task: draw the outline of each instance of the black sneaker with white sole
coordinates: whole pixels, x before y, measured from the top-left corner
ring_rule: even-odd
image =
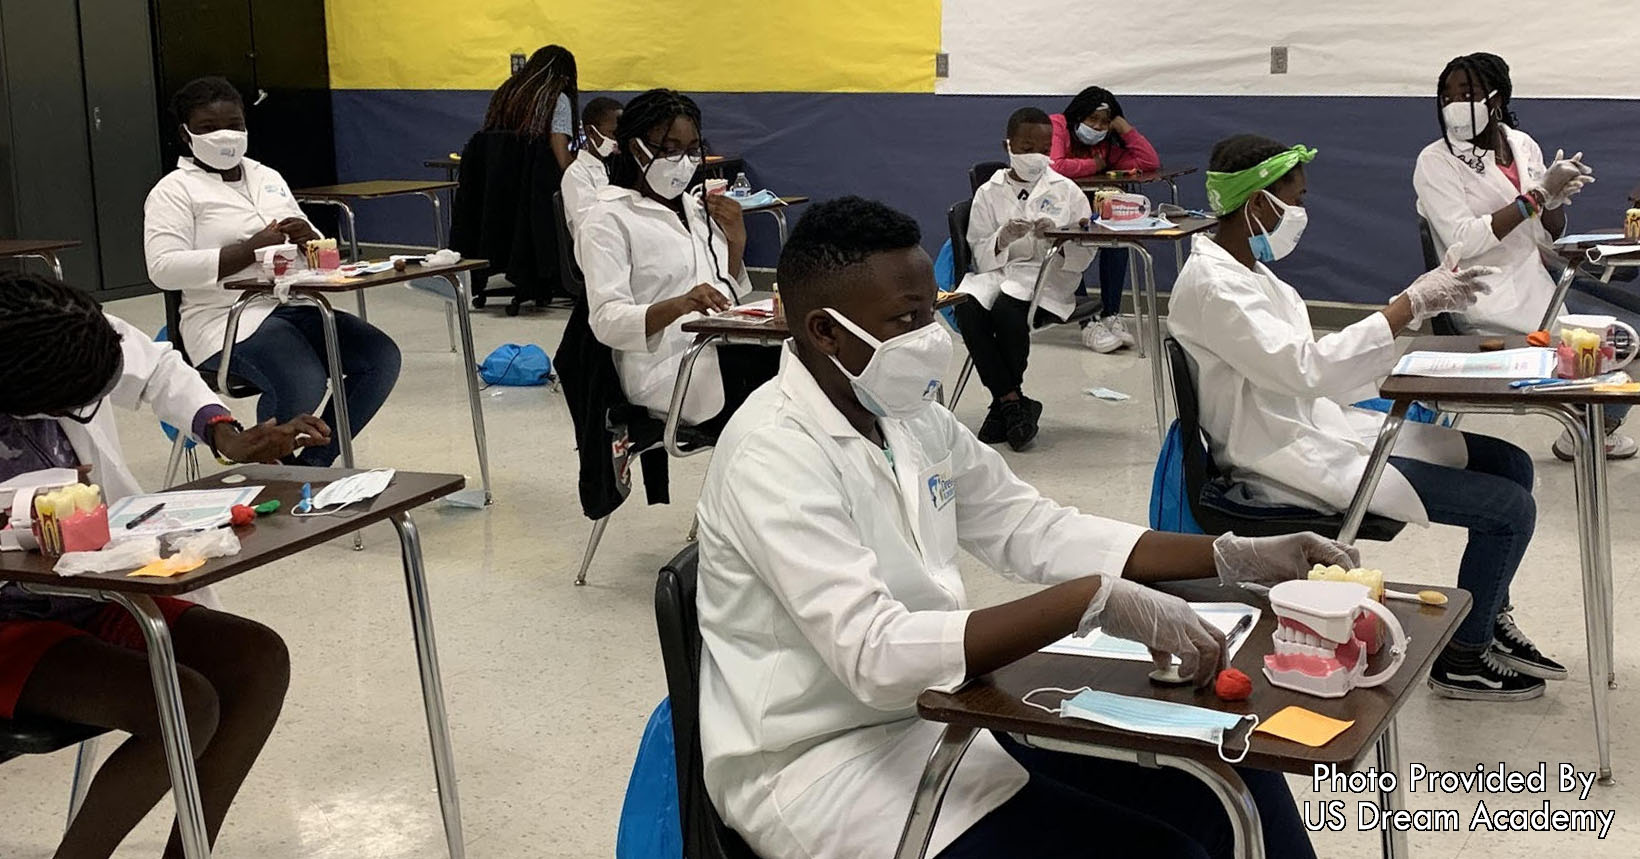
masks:
[[[1549,680],[1565,680],[1569,673],[1564,666],[1543,654],[1519,629],[1513,621],[1510,607],[1505,607],[1497,616],[1494,623],[1494,640],[1490,650],[1500,663],[1528,676]]]
[[[1501,663],[1489,648],[1478,653],[1459,651],[1450,647],[1437,658],[1428,680],[1428,685],[1436,695],[1452,699],[1486,701],[1515,701],[1533,699],[1543,695],[1546,684],[1543,679],[1524,675]]]

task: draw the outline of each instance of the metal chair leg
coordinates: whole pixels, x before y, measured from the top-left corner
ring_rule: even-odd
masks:
[[[578,586],[585,586],[588,568],[600,542],[611,516],[607,515],[594,522],[593,529],[588,541],[581,566],[574,584]]]
[[[947,409],[954,411],[974,369],[974,363],[971,356],[966,358],[949,402],[945,405]]]
[[[182,465],[187,446],[188,437],[186,433],[179,429],[174,440],[163,484],[167,489],[177,484],[176,477]]]
[[[71,825],[83,804],[96,770],[97,748],[97,738],[92,738],[82,742],[79,747],[71,787],[68,816],[66,827]]]
[[[455,305],[453,301],[447,302],[445,307],[449,348],[452,354],[457,353],[458,349],[458,338],[456,330]]]

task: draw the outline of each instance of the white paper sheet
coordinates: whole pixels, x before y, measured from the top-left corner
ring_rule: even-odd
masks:
[[[1144,662],[1149,663],[1151,659],[1148,649],[1140,643],[1106,634],[1102,629],[1095,629],[1085,637],[1079,638],[1073,635],[1042,648],[1040,652]],[[1252,616],[1251,626],[1256,626],[1262,611],[1253,605],[1232,602],[1228,603],[1191,603],[1201,617],[1227,635],[1244,616]],[[1250,636],[1250,632],[1241,634],[1231,645],[1228,659],[1232,659]],[[1180,661],[1174,656],[1175,665]]]
[[[224,489],[176,491],[128,496],[115,503],[108,513],[110,530],[116,539],[131,536],[153,535],[158,536],[178,531],[206,529],[228,524],[233,505],[251,503],[262,490],[262,486],[238,486]],[[126,529],[126,524],[163,501],[165,507],[134,528]]]
[[[1097,226],[1106,230],[1121,232],[1135,232],[1170,229],[1177,225],[1163,217],[1150,217],[1124,221],[1104,220],[1099,220],[1092,222]]]
[[[1493,378],[1512,379],[1553,377],[1556,361],[1554,350],[1546,348],[1527,347],[1493,352],[1466,353],[1417,351],[1408,353],[1402,357],[1393,370],[1394,375],[1477,379]]]
[[[1618,241],[1624,238],[1623,233],[1589,233],[1581,234],[1566,235],[1555,241],[1556,246],[1576,245]]]

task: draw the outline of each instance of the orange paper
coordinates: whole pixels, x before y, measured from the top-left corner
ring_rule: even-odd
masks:
[[[128,574],[128,577],[170,577],[191,571],[203,565],[204,560],[197,558],[187,558],[177,555],[170,558],[158,559]]]
[[[1346,721],[1334,719],[1297,706],[1288,706],[1260,723],[1255,730],[1312,747],[1321,747],[1355,724],[1354,720]]]

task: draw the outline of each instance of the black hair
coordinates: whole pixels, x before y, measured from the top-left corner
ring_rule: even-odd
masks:
[[[1022,107],[1013,112],[1008,119],[1006,135],[1012,138],[1021,125],[1036,124],[1051,125],[1051,121],[1048,115],[1040,109],[1035,107]]]
[[[172,97],[169,103],[169,110],[179,125],[186,125],[192,113],[197,109],[219,102],[227,102],[238,106],[243,110],[243,99],[237,88],[224,78],[217,76],[208,76],[195,79],[182,86]]]
[[[1238,172],[1255,166],[1269,158],[1289,150],[1290,146],[1265,136],[1250,133],[1235,135],[1217,142],[1210,153],[1208,170],[1212,172],[1229,173]],[[1221,220],[1243,209],[1239,206],[1220,215]],[[1270,188],[1289,180],[1291,172],[1272,183]]]
[[[643,176],[643,169],[630,150],[629,141],[642,138],[649,147],[648,135],[657,128],[666,129],[677,117],[687,117],[695,123],[697,131],[701,131],[701,113],[694,100],[674,90],[660,88],[649,90],[633,97],[626,105],[616,126],[617,151],[606,160],[611,185],[637,190]]]
[[[46,276],[23,273],[0,274],[0,361],[11,369],[11,377],[0,392],[0,413],[20,416],[58,413],[92,403],[107,389],[122,364],[121,338],[89,294]]]
[[[537,50],[522,67],[495,90],[488,106],[482,130],[513,131],[533,140],[549,133],[558,98],[561,94],[567,97],[570,105],[570,139],[575,139],[579,135],[578,74],[574,54],[560,45],[548,45]]]
[[[1107,109],[1112,119],[1124,116],[1120,103],[1109,90],[1096,86],[1088,86],[1074,96],[1063,111],[1067,129],[1071,136],[1072,143],[1076,142],[1075,133],[1077,126],[1103,106]],[[1118,146],[1125,146],[1125,142],[1119,133],[1112,131],[1107,133],[1106,139]]]
[[[1471,85],[1480,88],[1484,106],[1489,93],[1496,92],[1499,102],[1497,113],[1489,118],[1518,129],[1518,119],[1510,107],[1512,88],[1508,64],[1499,56],[1484,51],[1455,57],[1444,67],[1437,80],[1436,97],[1437,118],[1441,131],[1441,137],[1449,152],[1463,160],[1479,174],[1485,171],[1485,160],[1475,155],[1461,155],[1455,150],[1449,137],[1442,102],[1445,87],[1451,77],[1460,70],[1466,72]],[[1479,132],[1479,117],[1472,117]]]
[[[599,96],[590,100],[581,111],[581,120],[584,125],[595,125],[614,113],[622,111],[623,105],[616,99],[604,96]]]
[[[782,300],[789,319],[800,319],[810,311],[831,304],[835,299],[836,275],[878,253],[917,247],[921,240],[920,227],[912,218],[882,203],[853,196],[846,196],[811,206],[792,231],[780,255],[776,273]]]

